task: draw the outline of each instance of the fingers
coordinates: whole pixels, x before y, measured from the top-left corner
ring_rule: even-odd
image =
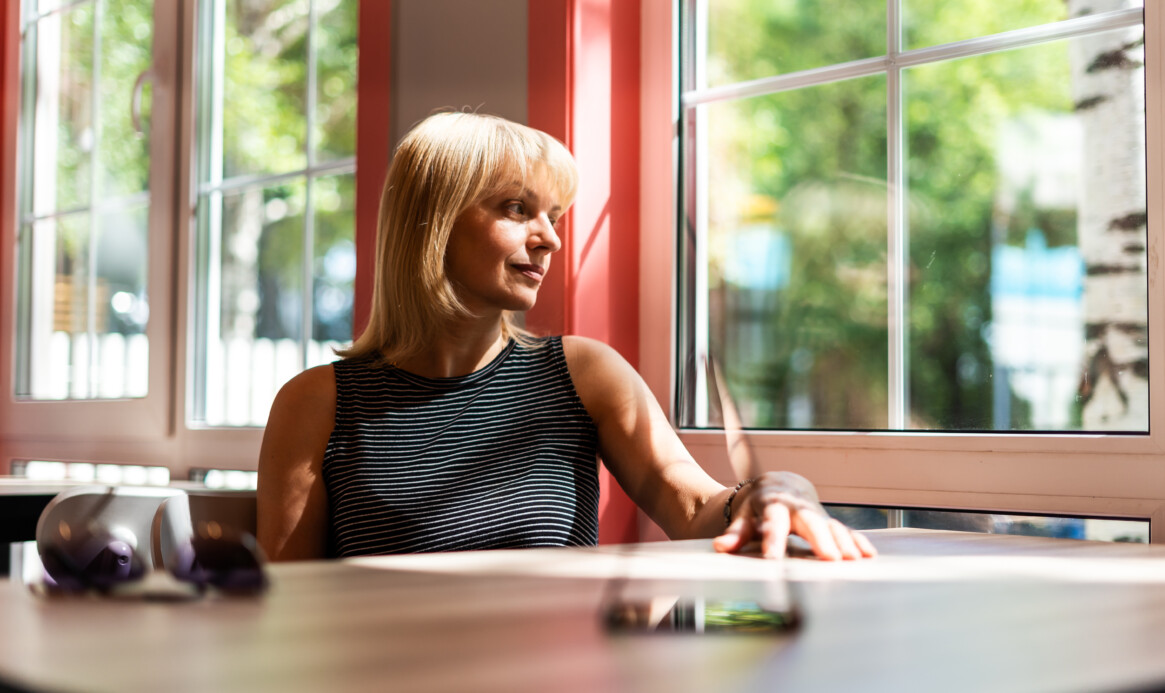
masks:
[[[828,519],[821,513],[809,510],[800,510],[793,516],[793,530],[807,541],[816,556],[824,560],[840,560],[843,556],[843,552],[839,547]]]
[[[877,551],[865,536],[851,530],[839,521],[812,511],[802,511],[797,513],[794,523],[794,531],[807,540],[816,555],[823,560],[854,560],[877,556]]]
[[[784,556],[786,551],[788,538],[791,530],[791,514],[788,506],[778,503],[770,503],[764,507],[760,530],[761,534],[762,554],[765,558],[780,558]]]
[[[877,555],[877,551],[867,537],[851,530],[839,521],[829,517],[814,496],[810,499],[780,479],[773,479],[766,475],[753,484],[740,490],[737,501],[742,509],[723,534],[713,540],[714,549],[719,552],[739,552],[753,539],[760,539],[762,555],[767,558],[780,558],[785,555],[790,534],[797,534],[806,540],[817,557],[824,560],[856,560]]]
[[[713,546],[716,551],[727,553],[741,550],[755,535],[754,523],[747,513],[742,513],[725,529],[724,533],[713,539]]]
[[[857,532],[851,532],[856,544],[864,557],[867,557],[871,558],[877,556],[877,550],[866,536]]]

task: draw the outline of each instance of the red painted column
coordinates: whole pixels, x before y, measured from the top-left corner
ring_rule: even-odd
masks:
[[[17,208],[16,192],[17,136],[17,115],[19,111],[19,2],[5,2],[0,9],[0,307],[0,319],[10,322],[5,329],[0,327],[0,335],[9,335],[15,330],[12,289],[14,284]],[[0,368],[11,369],[13,361],[10,338],[0,341]],[[10,474],[10,458],[5,440],[0,436],[0,474]],[[0,374],[0,382],[5,390],[0,397],[10,397],[12,380],[10,373]]]
[[[370,313],[375,266],[376,242],[380,196],[390,155],[390,74],[391,42],[388,38],[391,24],[391,0],[360,0],[358,25],[361,31],[357,72],[358,95],[357,112],[355,217],[355,240],[357,263],[354,291],[353,335],[358,336],[364,329]]]
[[[573,152],[580,170],[580,191],[571,211],[555,285],[543,286],[537,307],[528,314],[528,324],[538,332],[579,334],[603,341],[617,349],[634,366],[638,359],[639,71],[639,0],[530,0],[528,6],[529,124],[564,140]],[[637,518],[635,506],[604,469],[601,478],[600,541],[606,544],[638,540]]]

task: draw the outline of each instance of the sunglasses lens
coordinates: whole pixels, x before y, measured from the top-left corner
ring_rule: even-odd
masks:
[[[65,590],[108,589],[116,585],[141,579],[145,568],[128,543],[104,533],[97,532],[45,547],[41,557],[47,577],[51,584]]]
[[[256,593],[266,588],[267,582],[259,549],[253,537],[245,533],[229,533],[212,536],[199,532],[186,544],[179,548],[170,564],[171,573],[177,579],[201,586],[212,586],[225,592],[238,593]]]

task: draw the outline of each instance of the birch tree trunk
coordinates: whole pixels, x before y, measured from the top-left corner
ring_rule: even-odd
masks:
[[[1073,96],[1083,135],[1082,182],[1078,206],[1078,242],[1085,269],[1083,304],[1086,346],[1079,393],[1084,430],[1148,431],[1147,218],[1145,163],[1145,129],[1143,29],[1138,28],[1101,34],[1071,41]],[[1071,17],[1131,6],[1127,0],[1066,0]]]

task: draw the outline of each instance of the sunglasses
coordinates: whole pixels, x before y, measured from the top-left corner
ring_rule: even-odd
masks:
[[[148,572],[145,561],[131,543],[103,524],[93,521],[75,525],[63,520],[38,542],[47,589],[68,592],[96,591],[108,592],[117,587],[142,580]],[[176,580],[193,586],[200,594],[212,588],[227,594],[259,594],[268,586],[261,549],[251,534],[209,521],[197,523],[189,537],[177,542],[163,562],[166,571]]]

